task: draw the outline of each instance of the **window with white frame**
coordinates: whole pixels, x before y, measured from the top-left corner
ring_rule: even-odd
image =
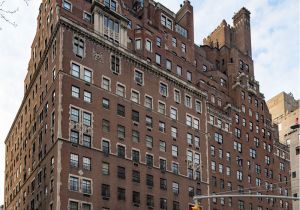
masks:
[[[199,119],[195,118],[193,120],[193,128],[199,130],[200,128],[200,123]]]
[[[188,71],[187,72],[187,79],[190,83],[192,80],[192,73]]]
[[[172,155],[173,157],[177,157],[178,155],[178,146],[174,145],[172,145]]]
[[[190,145],[194,144],[193,143],[193,137],[191,133],[187,133],[187,143]]]
[[[169,18],[162,14],[161,17],[161,24],[171,30],[173,30],[173,21]]]
[[[63,8],[66,10],[71,11],[72,9],[72,5],[69,1],[63,0]]]
[[[237,180],[242,181],[243,179],[243,172],[241,171],[237,171]]]
[[[83,12],[83,19],[88,22],[90,23],[92,19],[92,15],[91,14],[87,12]]]
[[[166,142],[162,140],[160,140],[159,145],[160,151],[162,152],[166,152]]]
[[[120,74],[120,59],[119,57],[115,55],[111,55],[111,68],[112,72],[116,74]]]
[[[199,148],[200,146],[200,138],[197,136],[195,136],[194,139],[194,144],[196,148]]]
[[[176,139],[178,134],[178,131],[176,127],[171,127],[171,134],[172,138]]]
[[[92,71],[87,69],[84,69],[84,81],[90,83],[92,82]]]
[[[83,112],[83,124],[87,126],[91,126],[91,120],[92,116],[91,113]]]
[[[71,74],[73,76],[79,78],[80,76],[80,66],[74,63],[72,63]]]

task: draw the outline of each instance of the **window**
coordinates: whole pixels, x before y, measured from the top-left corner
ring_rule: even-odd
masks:
[[[125,168],[120,166],[117,167],[117,172],[118,178],[123,179],[125,179],[126,175]]]
[[[152,148],[153,146],[153,138],[150,136],[146,135],[145,139],[146,141],[146,147],[148,148]]]
[[[162,140],[160,140],[159,144],[160,142],[159,147],[161,152],[166,152],[166,142]]]
[[[88,170],[90,171],[91,169],[91,158],[85,157],[83,157],[83,169]]]
[[[102,143],[102,150],[106,156],[107,155],[110,153],[110,145],[109,141],[107,141],[103,140]]]
[[[178,146],[174,145],[172,145],[172,155],[173,157],[177,157],[178,155]]]
[[[187,95],[185,95],[185,106],[189,108],[193,107],[192,106],[192,103],[191,96]]]
[[[164,133],[165,131],[165,123],[160,121],[159,122],[159,131]]]
[[[162,209],[166,210],[167,208],[167,199],[164,198],[160,198],[160,209]]]
[[[147,39],[146,42],[146,46],[145,47],[147,51],[152,52],[152,42],[151,41]]]
[[[120,117],[121,116],[125,117],[125,106],[121,105],[122,104],[117,104],[117,113]]]
[[[152,101],[152,97],[148,96],[145,96],[144,106],[150,109],[152,109],[153,105]]]
[[[75,38],[74,36],[73,47],[73,51],[75,54],[77,56],[81,58],[83,57],[84,53],[84,43],[83,39],[80,38],[76,36]]]
[[[140,183],[140,172],[135,170],[133,170],[132,173],[132,181],[138,183]]]
[[[90,83],[92,82],[92,71],[88,70],[89,69],[84,69],[84,81]]]
[[[237,180],[242,181],[243,177],[243,175],[242,171],[237,171]]]
[[[125,127],[121,125],[118,125],[117,128],[117,134],[119,139],[123,139],[124,141],[125,137]]]
[[[116,74],[120,74],[120,58],[118,56],[112,55],[111,56],[111,68],[112,72]]]
[[[186,44],[182,43],[181,46],[181,51],[184,53],[186,53]]]
[[[132,90],[131,93],[131,100],[136,103],[140,103],[140,93],[138,91]]]
[[[153,176],[148,174],[146,176],[146,185],[150,187],[154,186],[153,185]]]
[[[72,4],[69,2],[65,0],[63,2],[63,8],[66,10],[71,11],[72,9]]]
[[[78,87],[74,86],[72,86],[72,90],[71,88],[72,94],[71,95],[76,98],[79,98],[80,96],[80,89]]]
[[[224,143],[223,142],[223,138],[222,134],[216,133],[215,134],[215,141],[219,143],[220,144]]]
[[[139,112],[138,112],[134,110],[132,110],[132,120],[135,122],[139,122]]]
[[[145,119],[146,123],[146,126],[150,128],[152,128],[153,124],[152,121],[152,117],[148,116],[147,115]]]
[[[87,91],[84,91],[84,101],[90,103],[91,103],[92,99],[92,93]]]
[[[154,205],[154,199],[152,195],[147,195],[146,199],[146,203],[148,207],[153,207]]]
[[[192,127],[192,117],[190,115],[186,115],[186,125]]]
[[[202,106],[201,101],[196,100],[195,103],[195,108],[197,113],[201,113],[202,111]]]
[[[153,167],[153,156],[149,154],[146,154],[146,165],[152,167]]]
[[[172,190],[175,195],[178,195],[179,193],[179,184],[175,182],[173,182],[172,185]]]
[[[87,126],[91,126],[91,121],[92,115],[90,113],[84,112],[83,113],[83,124]]]
[[[178,163],[173,162],[172,165],[172,171],[174,174],[178,174],[179,172],[179,167]]]
[[[166,169],[166,160],[164,159],[160,159],[160,169],[161,171],[165,171]]]
[[[138,143],[140,139],[140,135],[139,131],[133,130],[132,133],[132,141],[136,143]]]
[[[140,202],[140,193],[135,191],[133,191],[132,194],[132,202],[135,204],[139,204]]]
[[[103,162],[102,165],[102,174],[105,175],[109,175],[109,163]]]
[[[137,163],[140,161],[140,155],[139,151],[135,150],[132,150],[132,160]]]
[[[70,166],[74,168],[78,168],[79,164],[79,156],[76,154],[72,154],[71,152],[70,157]]]
[[[107,78],[103,77],[102,80],[102,88],[105,90],[110,91],[110,80]]]
[[[171,127],[171,135],[173,139],[176,139],[178,134],[178,131],[176,127]]]
[[[166,59],[166,69],[170,71],[172,70],[172,62],[170,60]]]
[[[158,37],[156,39],[156,45],[159,47],[161,47],[161,39],[162,38]]]
[[[76,64],[72,63],[71,74],[73,76],[79,78],[80,76],[80,66]]]
[[[76,131],[71,131],[70,137],[70,141],[75,144],[78,144],[79,142],[79,133]]]
[[[135,70],[134,79],[137,83],[137,84],[142,85],[144,84],[143,73],[137,70]]]
[[[119,36],[120,26],[119,22],[115,21],[115,20],[110,18],[106,16],[104,16],[104,34],[105,38],[110,40],[111,41],[119,42]]]
[[[158,112],[162,114],[166,114],[166,107],[164,106],[166,106],[163,102],[159,102],[158,105]]]
[[[69,205],[70,210],[79,210],[78,202],[72,201],[71,202],[70,200]]]
[[[118,200],[125,200],[125,198],[126,190],[123,188],[119,188],[119,186],[117,190],[118,196]]]
[[[71,110],[71,121],[77,123],[79,122],[79,109],[77,109],[72,107]]]
[[[108,120],[104,119],[102,121],[102,130],[105,132],[109,132],[110,130],[110,122]]]
[[[252,159],[256,158],[256,150],[250,148],[249,153],[250,151],[250,157],[254,158]]]
[[[167,180],[162,178],[160,178],[160,189],[165,190],[167,189]]]
[[[179,202],[175,201],[173,201],[173,210],[179,210]]]
[[[125,158],[125,147],[120,145],[117,145],[117,156],[121,158]]]
[[[192,82],[192,73],[188,71],[187,72],[187,80],[190,82]]]
[[[174,89],[174,100],[176,103],[180,103],[181,99],[180,95],[180,91],[176,89]]]
[[[173,47],[177,47],[177,39],[174,37],[172,37],[172,45]]]
[[[175,28],[177,33],[178,33],[182,36],[186,38],[187,38],[187,34],[188,34],[187,30],[183,27],[177,24],[176,24]]]
[[[117,84],[116,91],[116,93],[118,96],[125,97],[125,86],[121,84]]]
[[[77,177],[71,176],[69,178],[69,189],[72,191],[78,191],[79,189],[79,179]]]
[[[102,196],[107,198],[110,197],[110,186],[105,184],[102,184],[101,187],[101,194]]]
[[[193,143],[193,138],[192,134],[188,133],[187,134],[187,143],[190,145],[194,144]]]
[[[92,15],[90,13],[84,12],[83,15],[83,19],[90,23],[92,19]]]
[[[170,115],[171,119],[177,120],[177,109],[172,107],[171,107],[170,111]]]
[[[181,76],[182,74],[182,67],[181,66],[177,66],[176,71],[177,75]]]
[[[91,146],[91,136],[87,135],[84,134],[83,137],[83,143],[82,141],[83,146],[88,147],[90,148]]]
[[[116,1],[112,0],[104,0],[104,5],[114,11],[116,11],[116,7],[118,7],[116,5]]]
[[[142,49],[141,48],[141,39],[136,39],[135,42],[135,48],[138,50]]]
[[[200,128],[200,123],[199,119],[194,118],[193,121],[193,128],[199,130]]]
[[[103,98],[102,101],[102,107],[106,109],[109,109],[110,105],[110,103],[109,99]]]
[[[156,64],[159,64],[160,66],[161,62],[161,55],[160,55],[156,53],[156,58],[155,56],[156,60],[155,58],[156,62]]]

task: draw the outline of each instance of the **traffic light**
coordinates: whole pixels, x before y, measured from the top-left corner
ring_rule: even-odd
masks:
[[[189,210],[201,210],[201,207],[197,204],[193,204],[195,205],[191,206]]]

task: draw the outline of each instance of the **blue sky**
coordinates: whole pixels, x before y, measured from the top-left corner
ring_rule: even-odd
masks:
[[[231,19],[234,13],[244,6],[251,11],[251,16],[252,46],[256,80],[260,81],[261,90],[265,95],[267,100],[281,91],[292,92],[297,99],[300,99],[300,82],[299,27],[299,0],[218,0],[214,1],[208,0],[191,0],[194,10],[195,38],[197,44],[202,44],[202,39],[211,33],[221,22],[224,18],[229,24],[233,23]],[[0,82],[0,141],[4,142],[9,129],[21,102],[23,95],[23,81],[25,76],[30,55],[30,49],[36,27],[36,19],[40,0],[30,0],[28,6],[21,0],[8,0],[5,5],[9,8],[19,8],[18,12],[10,17],[12,21],[16,21],[19,26],[13,27],[0,19],[0,40],[2,41],[0,47],[0,69],[1,73]],[[158,0],[163,4],[173,11],[177,11],[183,0]],[[3,160],[0,169],[0,203],[3,203],[4,175],[4,162]],[[4,160],[4,143],[0,143],[0,158]]]

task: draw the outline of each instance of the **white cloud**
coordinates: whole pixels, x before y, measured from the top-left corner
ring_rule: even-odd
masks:
[[[243,5],[251,11],[252,29],[252,45],[254,58],[256,79],[260,81],[262,93],[265,93],[267,99],[281,91],[291,92],[298,98],[300,98],[299,47],[299,4],[298,0],[253,0],[249,1],[245,0],[228,0],[224,1],[198,0],[191,0],[194,9],[195,39],[198,44],[202,43],[202,39],[211,33],[220,23],[224,19],[231,24],[231,18]],[[0,33],[1,46],[0,53],[0,69],[1,73],[0,82],[0,96],[1,100],[0,107],[0,141],[2,142],[0,148],[1,159],[4,160],[4,147],[3,142],[13,121],[22,99],[23,95],[23,81],[25,76],[30,55],[30,49],[36,27],[36,19],[40,0],[30,1],[29,7],[20,0],[11,0],[6,2],[9,8],[14,8],[17,4],[20,11],[11,18],[18,23],[18,27],[15,28],[0,20],[0,25],[2,29]],[[158,0],[170,9],[176,12],[183,0]],[[3,178],[0,178],[0,203],[3,203],[4,192]],[[4,161],[1,162],[0,169],[0,175],[4,176]]]

